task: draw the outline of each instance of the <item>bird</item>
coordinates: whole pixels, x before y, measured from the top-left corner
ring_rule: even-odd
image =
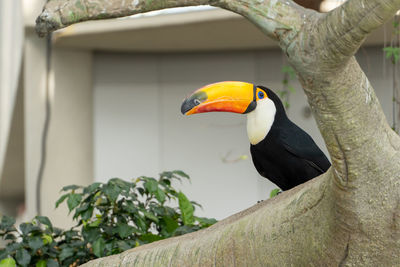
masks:
[[[247,115],[247,133],[250,143],[250,151],[254,165],[259,174],[268,179],[284,191],[292,188],[322,174],[330,168],[330,162],[314,141],[311,136],[290,120],[280,99],[272,90],[266,87],[245,82],[235,81],[225,81],[206,85],[185,98],[181,106],[181,114],[188,115],[209,112],[233,112]]]

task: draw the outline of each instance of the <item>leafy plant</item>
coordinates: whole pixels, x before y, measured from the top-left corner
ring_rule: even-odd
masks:
[[[278,91],[278,94],[287,110],[290,106],[289,99],[289,94],[291,93],[295,93],[295,90],[292,84],[291,85],[291,80],[295,79],[296,75],[294,69],[290,66],[288,65],[284,65],[281,70],[283,74],[284,75],[282,80],[283,88],[282,90]]]
[[[16,266],[17,263],[20,266],[27,266],[36,263],[36,266],[59,266],[57,258],[60,253],[59,248],[61,242],[54,241],[60,238],[65,233],[61,230],[53,227],[48,218],[43,216],[37,216],[30,222],[20,224],[19,229],[14,226],[16,220],[7,216],[3,216],[0,225],[0,236],[9,241],[5,249],[0,249],[0,266]]]
[[[54,228],[47,217],[37,216],[32,222],[20,224],[19,230],[14,227],[15,220],[9,217],[3,216],[0,226],[0,236],[9,241],[5,249],[0,250],[0,266],[15,266],[16,262],[20,266],[75,266],[96,258],[119,253],[133,247],[170,237],[196,231],[214,224],[217,220],[194,216],[195,207],[201,206],[195,202],[189,200],[183,192],[178,192],[172,185],[173,180],[189,179],[188,175],[181,171],[161,172],[159,179],[141,176],[133,182],[128,182],[115,177],[106,183],[94,183],[86,187],[74,185],[66,186],[61,190],[65,192],[56,203],[57,208],[61,203],[66,202],[69,210],[77,222],[76,226],[67,231]],[[179,205],[176,207],[170,207],[174,203]]]
[[[393,64],[397,64],[400,58],[400,47],[394,47],[388,46],[383,49],[386,54],[386,58],[391,60]]]

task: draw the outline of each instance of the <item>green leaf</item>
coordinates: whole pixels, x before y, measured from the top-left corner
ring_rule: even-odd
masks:
[[[141,217],[136,217],[134,221],[135,223],[140,229],[141,230],[144,232],[146,232],[148,229],[147,225],[143,218]]]
[[[392,47],[387,47],[383,48],[383,51],[386,52],[386,57],[387,59],[391,58],[393,52],[392,51]]]
[[[161,178],[172,179],[173,177],[173,172],[165,171],[161,173],[160,176]]]
[[[117,228],[116,230],[120,237],[124,239],[125,238],[131,235],[135,230],[133,227],[123,223],[119,223],[117,224]]]
[[[69,192],[68,194],[65,194],[60,197],[56,202],[55,207],[58,208],[58,206],[69,196]]]
[[[96,227],[96,228],[89,227],[86,227],[82,228],[82,235],[84,238],[84,240],[90,243],[93,243],[101,234],[100,229]]]
[[[102,222],[101,218],[99,218],[88,225],[91,227],[98,227],[101,223]]]
[[[193,206],[197,206],[201,208],[203,207],[198,203],[194,201],[191,201],[191,202]]]
[[[14,259],[12,258],[7,258],[0,261],[0,267],[16,267],[16,263]]]
[[[41,260],[36,263],[36,267],[47,267],[47,263],[46,260]]]
[[[62,249],[60,255],[59,253],[59,257],[60,261],[63,261],[68,258],[74,255],[74,249],[70,247],[66,247]]]
[[[8,253],[13,253],[22,247],[22,242],[20,243],[11,243],[7,244],[6,249]]]
[[[52,243],[53,241],[52,237],[50,235],[45,234],[42,236],[43,242],[43,244],[46,244],[44,245]]]
[[[53,259],[49,259],[47,262],[47,267],[59,267],[59,263],[55,260]]]
[[[43,238],[41,238],[37,236],[33,237],[29,238],[29,239],[28,243],[30,248],[35,252],[44,245],[44,243],[42,239]]]
[[[94,183],[84,188],[83,193],[86,194],[90,194],[97,190],[102,184],[103,183],[100,183],[96,182],[98,183]]]
[[[161,179],[161,181],[159,183],[165,187],[167,187],[167,188],[171,186],[171,181],[167,179]]]
[[[146,191],[142,188],[141,187],[137,188],[137,189],[141,196],[143,196],[145,192]]]
[[[129,249],[133,247],[134,246],[129,245],[126,241],[121,241],[123,240],[117,242],[117,244],[118,248],[122,251],[121,252]]]
[[[82,216],[82,213],[86,212],[90,207],[90,203],[86,203],[88,202],[84,203],[78,207],[75,211],[75,213],[73,217],[75,219],[79,217],[80,216]],[[89,211],[90,215],[88,218],[83,218],[81,219],[86,220],[90,218],[91,217],[91,213]],[[93,208],[90,209],[93,211]]]
[[[138,210],[136,206],[133,202],[129,201],[125,202],[126,205],[123,205],[123,210],[124,210],[129,213],[132,214],[134,214],[138,212]]]
[[[44,216],[36,216],[35,218],[41,223],[45,225],[51,230],[53,229],[52,223],[50,221],[48,217]]]
[[[217,221],[216,219],[212,218],[199,217],[195,217],[196,219],[200,224],[202,228],[210,226],[216,223]]]
[[[154,195],[155,194],[157,200],[161,203],[163,203],[165,201],[166,197],[165,193],[164,192],[164,191],[159,188],[155,191]]]
[[[395,64],[399,61],[400,57],[400,47],[392,47],[391,46],[383,48],[383,50],[386,54],[386,58],[390,58],[392,59],[392,63]]]
[[[188,175],[184,172],[180,170],[174,170],[173,173],[185,178],[190,179],[189,175]]]
[[[5,249],[0,249],[0,261],[6,258],[7,258],[10,253]]]
[[[26,266],[30,263],[31,257],[31,256],[28,252],[28,251],[22,248],[22,249],[17,250],[16,255],[16,261],[17,261],[19,265]]]
[[[283,66],[282,69],[282,73],[287,74],[288,74],[291,79],[295,78],[296,74],[294,70],[291,66],[285,65],[287,66]]]
[[[22,235],[26,235],[34,231],[41,231],[40,227],[36,226],[31,223],[21,223],[19,227],[21,231],[24,234]]]
[[[171,218],[172,217],[165,216],[161,219],[164,221],[166,228],[165,228],[167,232],[171,234],[172,233],[176,230],[179,226],[178,222]]]
[[[113,178],[111,179],[110,179],[109,183],[111,183],[117,186],[126,191],[130,191],[128,190],[132,187],[130,186],[134,186],[134,184],[123,180],[124,179],[117,178]]]
[[[71,211],[77,207],[80,203],[82,199],[82,195],[80,194],[74,194],[74,193],[69,195],[67,202],[69,210],[70,211]]]
[[[81,214],[81,219],[83,220],[87,220],[91,218],[92,217],[94,208],[92,207],[91,207],[85,211]]]
[[[276,189],[271,190],[270,194],[270,198],[272,198],[276,196],[280,193],[280,189],[276,188]]]
[[[114,184],[109,182],[108,184],[103,187],[103,190],[105,194],[110,200],[110,201],[115,202],[117,199],[121,191],[122,191],[121,188],[120,188]]]
[[[146,182],[145,180],[144,186],[148,192],[153,193],[155,193],[157,191],[158,187],[158,182],[153,178],[149,178]]]
[[[64,186],[62,189],[62,191],[75,190],[81,188],[82,188],[82,186],[74,185],[67,185],[69,186]]]
[[[146,234],[145,234],[139,237],[140,239],[141,240],[147,242],[145,243],[149,243],[163,239],[163,238],[157,235],[151,234],[152,233],[148,233]]]
[[[196,231],[200,229],[200,227],[195,225],[185,225],[178,227],[174,233],[174,236],[177,236],[189,233]]]
[[[96,256],[100,258],[100,257],[104,256],[105,243],[104,239],[100,237],[93,243],[93,252]]]
[[[152,213],[145,211],[143,211],[144,216],[153,221],[157,223],[159,222],[159,219]]]
[[[186,196],[181,192],[179,192],[178,196],[179,206],[181,213],[182,220],[185,226],[186,225],[190,225],[194,223],[194,218],[193,214],[194,212],[194,208],[193,206]]]
[[[5,230],[11,227],[15,224],[15,220],[14,218],[9,216],[3,215],[1,221],[0,225],[0,229],[4,229]]]

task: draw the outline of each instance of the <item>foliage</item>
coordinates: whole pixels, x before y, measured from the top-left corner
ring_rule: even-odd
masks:
[[[400,16],[396,15],[395,15],[393,23],[392,36],[391,46],[384,47],[383,50],[385,52],[386,56],[387,59],[391,59],[391,60],[393,64],[397,64],[400,58],[400,49],[399,44],[396,44],[395,40],[399,38],[400,32],[400,19],[399,21]]]
[[[18,231],[14,225],[16,220],[10,217],[3,216],[0,225],[0,236],[9,241],[5,249],[0,250],[0,266],[16,266],[17,263],[20,266],[30,266],[34,263],[38,266],[59,266],[57,259],[63,247],[63,242],[57,242],[56,239],[61,239],[65,232],[57,228],[54,228],[48,218],[43,216],[37,216],[30,222],[20,224]]]
[[[181,171],[161,172],[159,179],[148,177],[140,177],[133,182],[128,182],[115,177],[106,183],[94,183],[86,187],[74,185],[66,186],[61,190],[65,192],[56,203],[57,208],[61,203],[66,202],[69,210],[73,215],[73,219],[77,221],[77,225],[69,230],[65,231],[53,227],[49,219],[43,216],[36,216],[32,222],[20,224],[19,231],[14,225],[16,220],[3,215],[0,227],[0,236],[9,241],[5,249],[0,250],[0,267],[13,266],[19,265],[24,266],[50,267],[55,266],[75,266],[96,258],[116,254],[137,246],[159,240],[195,231],[209,226],[215,223],[215,219],[196,217],[194,213],[197,203],[189,200],[184,193],[178,191],[171,185],[173,180],[189,179],[188,175]],[[169,207],[172,202],[178,202],[178,207]]]
[[[295,90],[290,81],[296,78],[296,74],[294,70],[291,66],[287,65],[284,65],[281,70],[283,74],[284,75],[282,80],[283,88],[282,90],[278,91],[278,94],[287,110],[290,106],[289,101],[289,94],[291,93],[295,93]]]
[[[386,54],[386,58],[391,60],[393,64],[397,64],[400,58],[400,47],[396,47],[388,46],[383,49]]]
[[[278,188],[274,188],[276,189],[271,190],[270,194],[270,198],[272,198],[276,196],[281,193],[281,190]]]

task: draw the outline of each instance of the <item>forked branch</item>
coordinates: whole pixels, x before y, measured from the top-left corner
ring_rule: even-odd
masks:
[[[377,28],[393,17],[396,11],[400,9],[400,0],[349,0],[341,6],[327,14],[322,24],[327,32],[326,37],[326,43],[328,51],[332,57],[332,60],[338,62],[342,62],[355,54],[358,49],[368,35],[370,33]]]
[[[56,30],[63,28],[72,24],[89,20],[105,19],[123,17],[140,13],[168,8],[179,7],[205,5],[210,5],[223,8],[234,12],[244,16],[254,23],[260,28],[269,36],[275,39],[279,39],[279,35],[283,32],[289,30],[297,30],[301,27],[302,15],[306,10],[290,0],[267,0],[263,1],[251,0],[173,0],[158,1],[136,0],[131,1],[119,0],[52,0],[47,3],[43,11],[37,19],[36,30],[40,36],[44,36]]]

